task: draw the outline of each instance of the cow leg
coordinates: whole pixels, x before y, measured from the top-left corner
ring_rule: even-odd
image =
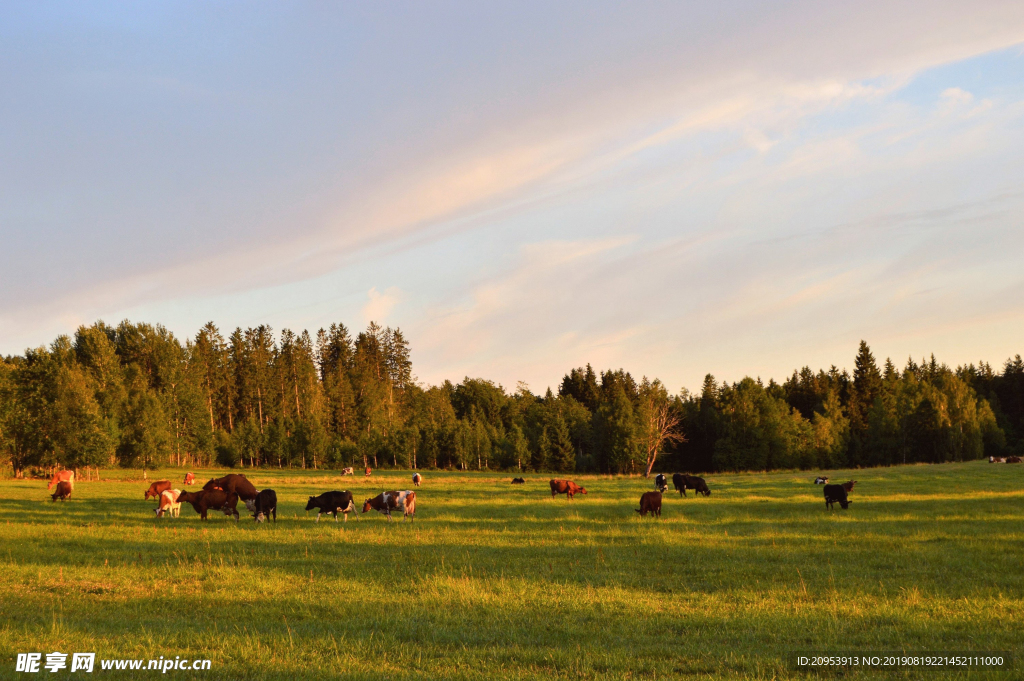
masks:
[[[273,517],[273,521],[276,525],[276,506],[272,509]]]

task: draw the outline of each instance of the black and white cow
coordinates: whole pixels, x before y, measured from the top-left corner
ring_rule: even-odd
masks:
[[[658,474],[655,479],[655,486],[658,491],[664,493],[667,489],[667,480],[665,474]]]
[[[333,514],[336,523],[338,512],[344,514],[345,522],[347,522],[348,513],[353,513],[356,511],[352,493],[348,491],[331,491],[322,494],[316,497],[309,497],[306,509],[308,511],[314,508],[318,508],[317,523],[319,521],[321,514]]]
[[[821,485],[825,485],[829,483],[829,478],[825,476],[820,476],[815,478],[814,484],[818,485],[821,484]]]
[[[244,502],[247,508],[253,515],[256,522],[263,522],[269,519],[273,516],[273,520],[276,524],[276,513],[277,499],[276,492],[271,489],[259,490],[254,500],[245,500]]]

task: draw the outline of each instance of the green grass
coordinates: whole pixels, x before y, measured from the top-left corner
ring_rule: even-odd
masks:
[[[331,489],[351,489],[359,501],[382,490],[410,487],[409,473],[375,473],[371,480],[321,472],[245,471],[259,488],[274,487],[281,503],[277,526],[234,521],[214,512],[204,524],[187,504],[178,519],[153,519],[155,502],[142,500],[147,483],[113,471],[121,479],[78,483],[71,501],[50,503],[43,481],[0,481],[0,678],[33,678],[13,671],[16,652],[96,652],[98,658],[200,657],[213,660],[212,673],[167,672],[174,679],[436,679],[807,678],[789,662],[796,651],[1020,651],[1024,642],[1024,466],[973,463],[858,470],[850,510],[828,512],[812,472],[708,476],[711,498],[665,496],[662,520],[640,519],[634,510],[651,480],[577,475],[590,493],[574,502],[550,497],[545,476],[527,476],[527,485],[512,487],[508,475],[425,472],[415,524],[389,523],[376,512],[345,524],[315,521],[303,511],[307,496]],[[902,672],[885,678],[1012,678],[1024,670],[1020,659],[1015,672]],[[156,678],[145,672],[97,672],[113,678]],[[221,472],[197,471],[199,483]],[[181,480],[181,471],[164,471],[160,476]],[[851,676],[875,679],[882,671]]]

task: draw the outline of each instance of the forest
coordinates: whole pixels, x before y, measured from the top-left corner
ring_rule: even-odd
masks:
[[[1024,452],[1024,363],[1019,355],[1006,361],[999,372],[986,362],[951,368],[932,358],[898,367],[888,358],[880,367],[865,341],[858,348],[853,371],[799,369],[781,383],[747,377],[730,385],[707,374],[699,393],[669,391],[658,379],[636,378],[622,369],[595,372],[590,365],[569,370],[555,393],[534,394],[524,383],[511,392],[484,377],[427,387],[414,380],[409,343],[401,331],[372,324],[354,336],[340,323],[312,334],[259,326],[225,335],[211,322],[183,343],[163,326],[125,321],[115,327],[99,322],[18,356],[0,357],[0,464],[17,478],[34,469],[95,467],[220,466],[330,469],[349,466],[650,474],[651,470],[700,472],[851,467],[962,460]]]

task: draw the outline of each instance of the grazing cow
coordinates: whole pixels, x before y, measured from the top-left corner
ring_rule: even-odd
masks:
[[[202,489],[209,491],[219,489],[231,494],[237,494],[242,501],[255,499],[257,491],[251,482],[242,474],[230,474],[221,478],[209,480]]]
[[[412,477],[412,480],[415,486],[420,486],[422,481],[422,477],[419,473],[415,473]]]
[[[75,474],[73,470],[63,470],[61,471],[57,471],[53,476],[47,487],[48,490],[62,482],[68,482],[73,490],[74,484]]]
[[[343,475],[353,475],[354,473],[354,468],[352,467],[347,467],[342,470]]]
[[[148,500],[151,497],[159,500],[161,493],[172,488],[173,486],[169,480],[160,480],[160,481],[153,482],[145,493],[144,498]]]
[[[1011,464],[1012,463],[1022,463],[1022,457],[1018,456],[1010,456],[1005,458],[1005,463]]]
[[[314,508],[318,509],[317,522],[319,522],[321,514],[333,514],[336,523],[338,512],[343,513],[345,522],[347,522],[348,513],[357,511],[354,505],[354,499],[352,493],[348,491],[331,491],[322,494],[316,497],[309,497],[306,509],[308,511]]]
[[[55,491],[51,496],[52,503],[59,499],[63,502],[63,501],[71,496],[73,489],[71,483],[65,480],[57,483]]]
[[[163,491],[161,494],[158,508],[154,510],[157,518],[162,517],[163,513],[168,513],[173,517],[179,517],[181,504],[179,500],[180,490],[173,489]]]
[[[258,492],[254,500],[244,500],[245,505],[252,514],[256,522],[263,522],[268,519],[273,515],[273,519],[276,524],[276,512],[277,500],[276,491],[269,489],[265,489]]]
[[[658,474],[655,479],[655,487],[659,492],[664,493],[667,489],[667,480],[664,474]]]
[[[237,509],[237,504],[239,497],[237,493],[229,492],[222,489],[204,489],[198,492],[182,491],[178,497],[178,502],[185,502],[190,504],[203,520],[207,520],[207,511],[211,509],[221,510],[227,515],[233,515],[237,522],[239,515]]]
[[[186,472],[184,479],[184,484],[187,486],[194,484],[195,480],[195,475],[191,472]]]
[[[521,477],[517,477],[519,478],[513,478],[511,482],[511,484],[515,485],[516,484],[525,484],[525,479]]]
[[[847,497],[848,491],[844,485],[832,484],[824,485],[824,497],[827,509],[832,510],[835,502],[839,503],[842,509],[847,509],[850,503]]]
[[[842,482],[842,486],[847,493],[851,492],[855,485],[857,481],[853,480],[843,483]]]
[[[566,494],[569,500],[573,500],[576,494],[581,494],[586,495],[587,491],[582,487],[572,481],[560,479],[551,479],[549,483],[553,499],[559,494]]]
[[[696,493],[706,496],[710,496],[710,491],[704,479],[700,477],[676,473],[673,477],[674,488],[680,493],[680,496],[686,496],[686,490],[691,489],[696,491]]]
[[[640,501],[640,509],[635,509],[643,518],[648,512],[653,516],[661,517],[662,494],[661,491],[656,492],[647,492],[642,495]]]
[[[389,521],[393,520],[391,514],[392,510],[403,513],[403,522],[408,518],[410,522],[414,522],[416,494],[413,490],[383,492],[374,498],[365,500],[362,512],[365,513],[372,509],[380,512],[387,516]]]
[[[366,467],[365,470],[364,477],[368,477],[371,476],[372,471],[370,467]]]
[[[825,476],[820,476],[815,478],[814,484],[818,485],[820,484],[824,485],[829,483],[829,478]]]

